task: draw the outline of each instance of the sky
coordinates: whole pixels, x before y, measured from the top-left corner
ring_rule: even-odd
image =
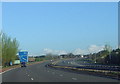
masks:
[[[103,48],[106,43],[111,45],[113,47],[111,48],[116,48],[118,44],[118,3],[116,2],[64,2],[45,2],[47,3],[41,2],[10,2],[12,3],[3,2],[2,5],[2,20],[3,32],[4,32],[12,38],[16,38],[19,42],[19,45],[20,43],[19,49],[28,51],[30,55],[39,55],[49,53],[61,54],[71,52],[75,54],[80,54],[78,53],[84,54],[90,52],[90,53],[97,52],[103,49]]]
[[[3,2],[119,2],[119,0],[0,0]]]

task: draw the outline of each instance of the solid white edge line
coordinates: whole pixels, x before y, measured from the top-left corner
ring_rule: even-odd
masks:
[[[11,70],[13,69],[9,69],[3,72],[0,73],[2,74]]]
[[[34,80],[32,77],[31,80]]]
[[[0,73],[1,74],[2,74],[11,70],[16,69],[16,68],[12,68],[10,69],[9,69],[5,71]],[[18,68],[20,67],[16,67]]]
[[[77,80],[77,78],[72,78],[73,80]]]
[[[55,72],[52,72],[52,74],[55,74]]]
[[[61,73],[60,76],[63,76]]]

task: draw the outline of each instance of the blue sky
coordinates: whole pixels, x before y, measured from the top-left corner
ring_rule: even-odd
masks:
[[[105,2],[107,3],[97,2],[90,3],[86,2],[85,3],[81,2],[66,2],[62,2],[56,3],[58,2],[43,3],[38,2],[40,3],[31,2],[33,3],[28,2],[20,3],[10,2],[12,3],[3,3],[2,6],[3,13],[2,11],[3,17],[3,31],[13,38],[15,38],[19,41],[20,45],[20,49],[25,50],[29,50],[30,54],[37,55],[43,54],[45,50],[47,53],[47,50],[53,52],[55,51],[72,52],[78,49],[78,52],[84,51],[90,48],[94,45],[95,46],[96,46],[98,50],[99,48],[107,43],[109,43],[115,49],[118,43],[118,19],[118,13],[117,2]]]

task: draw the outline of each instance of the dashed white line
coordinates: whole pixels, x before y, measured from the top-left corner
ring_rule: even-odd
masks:
[[[55,74],[55,72],[51,72],[54,74]]]
[[[32,77],[31,80],[34,80]]]
[[[72,78],[72,80],[77,80],[77,78]]]
[[[64,76],[62,74],[59,76]]]

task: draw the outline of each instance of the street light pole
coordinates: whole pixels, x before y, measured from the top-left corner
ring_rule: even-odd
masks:
[[[96,62],[96,52],[95,54],[95,64]]]

